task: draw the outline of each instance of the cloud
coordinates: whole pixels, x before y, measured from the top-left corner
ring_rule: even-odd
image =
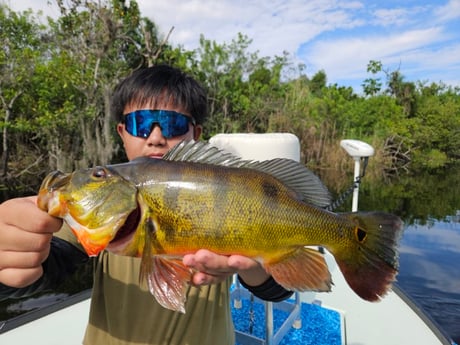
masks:
[[[293,0],[257,1],[220,1],[216,2],[210,0],[192,1],[190,5],[184,5],[183,1],[174,0],[166,2],[155,2],[139,1],[143,14],[151,16],[164,32],[172,26],[176,28],[171,40],[175,43],[181,44],[187,48],[192,49],[197,46],[199,35],[204,34],[205,38],[215,40],[220,43],[227,42],[236,37],[239,32],[243,33],[254,41],[254,47],[264,56],[280,55],[284,51],[294,53],[301,42],[309,41],[326,31],[330,31],[340,28],[351,28],[364,23],[354,15],[352,11],[362,7],[361,3],[356,1],[346,2],[314,0],[310,1]],[[155,13],[162,13],[156,17]]]
[[[331,80],[341,80],[361,78],[363,80],[367,65],[370,60],[380,60],[385,65],[397,65],[402,62],[408,65],[421,62],[416,59],[425,49],[429,45],[442,39],[442,28],[434,27],[420,30],[412,30],[400,33],[386,34],[374,34],[366,36],[324,40],[319,40],[301,49],[298,54],[300,59],[307,62],[307,69],[309,64],[313,71],[323,69]]]
[[[445,69],[457,70],[455,59],[450,56],[458,50],[454,41],[447,45],[448,37],[457,35],[447,31],[444,21],[451,17],[445,14],[455,10],[460,0],[451,1],[442,7],[431,5],[408,7],[401,5],[395,8],[390,6],[367,6],[363,1],[276,0],[269,3],[262,1],[226,1],[196,0],[185,6],[182,1],[174,0],[167,2],[157,2],[139,1],[142,6],[148,6],[156,10],[148,11],[142,10],[144,15],[148,13],[161,13],[161,16],[152,15],[153,20],[159,24],[161,29],[166,32],[174,23],[175,29],[171,38],[172,43],[181,44],[187,49],[197,48],[200,34],[219,43],[229,43],[240,32],[248,36],[253,42],[249,49],[253,51],[258,51],[260,56],[271,56],[280,55],[285,51],[289,53],[298,61],[306,64],[308,73],[312,74],[321,69],[325,70],[330,82],[346,83],[354,87],[367,77],[366,67],[369,60],[380,60],[386,65],[396,69],[402,66],[401,72],[412,80],[434,77],[435,82],[448,75],[451,80],[453,74],[444,74]],[[454,80],[454,85],[459,83]]]
[[[435,9],[434,12],[435,17],[440,21],[452,21],[452,20],[460,18],[460,0],[451,0],[445,5]]]
[[[307,73],[312,74],[323,68],[330,82],[354,87],[367,77],[366,67],[369,60],[381,60],[384,65],[396,68],[401,67],[401,72],[410,80],[416,81],[424,78],[436,81],[442,80],[450,85],[460,85],[459,49],[460,35],[460,0],[433,1],[415,5],[407,5],[403,2],[391,2],[352,0],[275,0],[271,1],[255,0],[175,0],[161,1],[137,0],[142,16],[148,17],[158,25],[159,31],[166,35],[172,27],[175,27],[169,39],[172,45],[181,45],[186,49],[192,50],[198,48],[200,35],[219,44],[230,43],[240,32],[253,41],[248,50],[252,52],[259,51],[259,57],[281,55],[286,51],[296,60],[307,65]],[[48,5],[49,0],[0,0],[17,11],[31,7],[36,10],[43,8],[45,15],[56,16],[56,5]]]
[[[411,19],[419,13],[423,11],[423,9],[419,7],[420,8],[405,8],[383,9],[378,9],[373,12],[374,19],[373,24],[376,25],[380,25],[385,27],[397,25],[398,26],[406,25],[414,19]]]

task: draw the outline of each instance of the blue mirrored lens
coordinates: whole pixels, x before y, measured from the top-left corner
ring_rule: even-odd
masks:
[[[189,129],[189,123],[195,124],[193,118],[174,111],[164,110],[139,110],[126,114],[124,117],[124,121],[127,132],[136,137],[147,138],[152,131],[155,124],[158,124],[164,137],[169,138],[183,135],[187,133]]]

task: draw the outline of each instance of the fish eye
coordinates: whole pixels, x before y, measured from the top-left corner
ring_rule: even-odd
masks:
[[[356,238],[360,243],[364,242],[367,237],[367,232],[364,230],[358,227],[357,227],[353,230],[355,230],[355,234]]]
[[[92,176],[95,178],[100,179],[98,178],[103,178],[107,177],[108,174],[105,168],[103,167],[98,166],[93,169]]]

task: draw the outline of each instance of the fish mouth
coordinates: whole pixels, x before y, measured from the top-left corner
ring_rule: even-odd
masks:
[[[107,247],[108,251],[117,252],[125,247],[128,242],[132,239],[140,222],[141,210],[139,204],[138,207],[133,210],[128,216],[124,224],[120,228],[117,232],[115,236],[109,243]]]
[[[66,174],[60,171],[54,171],[47,175],[43,181],[39,190],[37,201],[37,206],[44,211],[53,216],[60,216],[61,207],[60,206],[59,199],[55,197],[55,192],[63,188],[67,185],[71,178],[71,174]]]
[[[71,178],[71,174],[64,173],[58,170],[56,170],[47,175],[43,181],[41,186],[40,189],[45,190],[53,191],[64,187],[68,184]]]

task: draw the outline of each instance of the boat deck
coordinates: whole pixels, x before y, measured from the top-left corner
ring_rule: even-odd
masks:
[[[265,302],[255,299],[252,302],[246,290],[232,291],[232,310],[235,324],[237,344],[242,345],[300,344],[331,345],[397,345],[406,344],[429,345],[450,345],[455,344],[445,336],[431,319],[396,286],[382,301],[375,303],[363,301],[349,288],[330,254],[326,253],[326,258],[333,277],[334,284],[332,293],[316,293],[312,292],[297,294],[298,298],[272,304],[272,316]],[[89,305],[89,291],[85,291],[69,299],[0,324],[0,339],[2,345],[30,344],[41,345],[81,344],[88,317]]]

